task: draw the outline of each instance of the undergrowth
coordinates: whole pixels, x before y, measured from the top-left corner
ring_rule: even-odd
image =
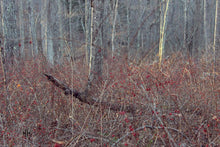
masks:
[[[141,109],[134,114],[125,113],[124,111],[116,112],[101,107],[96,107],[81,103],[72,96],[65,96],[63,91],[51,84],[42,73],[49,73],[72,88],[80,91],[84,90],[87,83],[88,75],[88,68],[83,61],[64,61],[63,63],[52,66],[41,57],[37,57],[27,61],[18,60],[11,65],[2,65],[0,69],[0,133],[0,144],[7,146],[23,145],[30,146],[63,146],[66,144],[73,146],[173,146],[220,146],[220,77],[219,73],[220,67],[218,59],[216,59],[215,72],[211,63],[204,59],[185,59],[179,52],[163,60],[162,68],[158,69],[158,63],[143,62],[139,65],[131,64],[122,57],[118,56],[103,60],[103,78],[99,85],[95,85],[94,97],[106,101],[123,105],[134,104],[146,109]]]

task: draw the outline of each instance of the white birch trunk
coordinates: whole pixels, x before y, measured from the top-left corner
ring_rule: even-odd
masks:
[[[215,13],[215,21],[214,32],[214,36],[213,47],[214,61],[215,63],[215,57],[216,43],[216,36],[217,32],[218,18],[218,0],[216,0],[216,4]]]
[[[163,10],[164,8],[162,8],[161,17],[160,22],[161,20],[160,29],[160,35],[159,50],[159,66],[161,67],[162,58],[164,50],[165,43],[166,39],[166,32],[167,20],[168,12],[169,4],[169,0],[167,0],[166,4],[165,6],[164,0],[161,2],[164,3],[164,4],[165,10]]]
[[[215,69],[216,55],[216,43],[217,33],[218,29],[217,31],[218,25],[217,27],[218,23],[218,0],[216,0],[215,16],[215,20],[214,33],[213,49],[213,63],[212,67],[213,73],[213,86],[215,82]]]
[[[88,20],[88,0],[85,0],[85,51],[86,63],[88,66],[89,61],[88,58],[88,43],[89,39],[88,41],[89,37],[88,34],[89,36],[89,32],[88,23],[89,25]]]
[[[89,54],[90,52],[89,59],[89,77],[90,83],[93,79],[92,74],[92,67],[93,53],[93,45],[92,47],[93,39],[93,18],[94,8],[92,2],[91,5],[91,13],[90,11],[91,15],[90,18],[91,16],[90,31],[90,49]]]
[[[4,13],[4,5],[3,0],[1,0],[1,26],[2,38],[1,42],[3,43],[1,43],[2,49],[5,49],[5,25],[4,16],[5,18]],[[3,52],[3,56],[5,56],[5,52],[1,51]]]

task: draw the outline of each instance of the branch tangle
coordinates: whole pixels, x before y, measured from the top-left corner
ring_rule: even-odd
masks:
[[[65,84],[57,79],[51,75],[44,73],[48,80],[52,82],[54,85],[63,90],[65,95],[72,95],[77,99],[82,102],[87,104],[96,106],[100,106],[101,103],[101,107],[105,109],[109,109],[115,111],[124,111],[130,113],[135,113],[137,109],[135,105],[127,105],[125,106],[120,104],[112,103],[101,101],[92,97],[89,93],[87,89],[85,91],[81,92],[74,90],[70,88]]]

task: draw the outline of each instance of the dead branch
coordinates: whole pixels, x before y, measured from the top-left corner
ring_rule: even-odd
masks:
[[[105,109],[109,109],[115,111],[123,111],[134,114],[136,112],[137,108],[135,105],[127,105],[125,106],[121,104],[118,104],[101,101],[92,97],[89,93],[87,89],[85,91],[81,92],[74,90],[70,88],[65,84],[57,79],[51,75],[44,73],[48,80],[52,82],[54,85],[63,90],[65,95],[73,95],[75,98],[84,103],[98,107],[101,103],[101,107]]]

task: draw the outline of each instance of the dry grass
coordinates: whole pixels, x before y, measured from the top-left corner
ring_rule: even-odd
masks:
[[[169,146],[220,146],[220,95],[220,61],[216,61],[216,72],[212,74],[212,65],[204,59],[197,61],[193,59],[185,59],[179,52],[164,60],[160,71],[157,63],[151,64],[144,61],[140,66],[128,65],[126,61],[119,57],[112,59],[106,59],[104,62],[103,81],[95,87],[94,97],[114,103],[119,103],[123,105],[132,104],[139,105],[141,109],[135,114],[130,114],[123,112],[116,112],[108,110],[103,110],[102,107],[96,107],[81,103],[77,100],[70,96],[65,96],[61,90],[55,87],[49,82],[45,78],[41,73],[50,73],[58,79],[65,82],[71,87],[81,91],[83,90],[87,82],[87,70],[82,61],[76,61],[73,63],[66,61],[61,65],[57,65],[53,67],[40,57],[35,58],[29,61],[20,61],[13,65],[7,67],[6,84],[4,81],[3,68],[0,69],[0,112],[1,116],[0,121],[0,144],[7,146],[19,145],[34,146],[63,146],[68,143],[72,146]]]

